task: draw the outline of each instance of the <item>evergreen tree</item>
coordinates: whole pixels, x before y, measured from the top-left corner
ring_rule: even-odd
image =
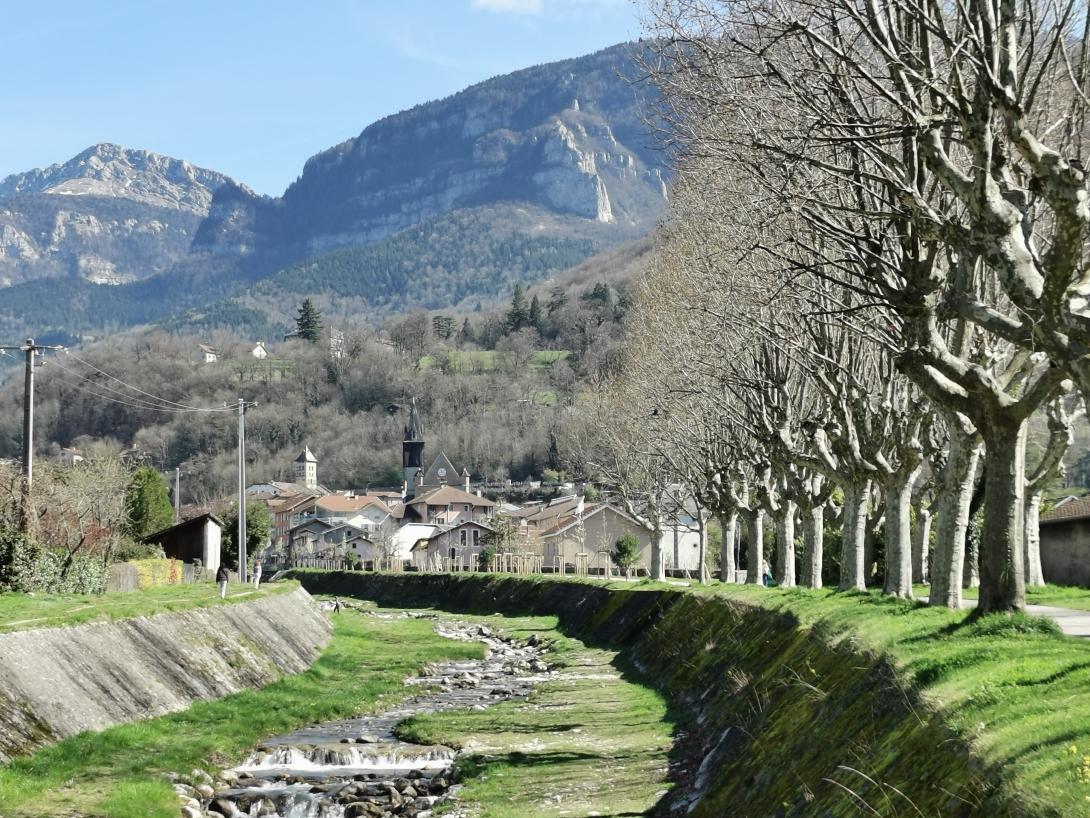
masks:
[[[135,540],[168,527],[173,523],[174,512],[166,482],[158,471],[149,467],[140,467],[132,477],[126,490],[125,498],[128,532]]]
[[[516,284],[514,290],[511,303],[511,307],[507,315],[507,325],[509,330],[513,332],[517,331],[526,326],[529,320],[529,315],[526,303],[523,286],[520,284]]]
[[[464,320],[458,339],[459,343],[463,344],[476,342],[476,334],[468,317],[464,319]]]
[[[640,562],[640,547],[637,538],[631,532],[626,532],[616,540],[613,556],[613,560],[618,567],[625,571],[627,576],[631,576],[632,569]]]
[[[312,343],[316,343],[319,339],[322,327],[320,314],[309,297],[303,301],[295,320],[297,333],[302,338]]]
[[[540,333],[543,332],[543,317],[541,305],[538,297],[536,294],[532,297],[528,313],[528,325]]]
[[[554,288],[551,292],[549,301],[547,305],[547,313],[551,316],[559,310],[563,308],[568,302],[568,297],[567,292],[560,286]]]
[[[268,545],[270,532],[272,528],[272,519],[267,505],[259,501],[247,501],[246,506],[247,567],[252,567],[260,551]],[[237,567],[239,553],[238,544],[238,511],[236,505],[224,519],[227,538],[223,545],[223,559],[228,565]]]

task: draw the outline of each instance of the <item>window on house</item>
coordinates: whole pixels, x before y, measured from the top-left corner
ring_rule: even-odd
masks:
[[[473,530],[473,543],[474,547],[479,547],[480,532],[479,530]]]
[[[460,541],[463,548],[467,543],[467,533],[464,529],[460,533]]]

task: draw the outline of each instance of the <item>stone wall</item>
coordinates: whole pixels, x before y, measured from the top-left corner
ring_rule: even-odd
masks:
[[[28,630],[0,635],[0,761],[85,730],[94,730],[184,709],[196,700],[216,698],[245,689],[265,686],[283,675],[301,672],[313,663],[331,636],[331,624],[303,588],[239,603],[75,627]]]
[[[1090,587],[1090,520],[1063,520],[1044,522],[1040,527],[1040,551],[1043,575],[1046,582],[1056,584]]]
[[[563,630],[590,643],[625,649],[626,659],[688,716],[677,751],[675,776],[690,802],[686,815],[698,818],[734,816],[856,816],[864,814],[960,817],[1037,815],[1002,790],[1000,772],[983,768],[968,747],[892,668],[884,658],[831,642],[788,615],[710,595],[678,591],[626,589],[612,590],[594,584],[480,574],[370,574],[303,571],[296,575],[309,590],[374,600],[387,606],[434,607],[457,612],[556,615]]]

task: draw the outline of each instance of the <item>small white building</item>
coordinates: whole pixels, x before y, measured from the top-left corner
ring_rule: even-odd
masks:
[[[197,346],[202,357],[203,363],[207,364],[216,362],[219,358],[219,351],[208,345],[201,344]]]
[[[264,341],[258,341],[251,351],[251,356],[257,359],[265,360],[268,356]]]
[[[317,469],[318,461],[307,445],[304,450],[292,464],[292,470],[293,482],[303,485],[308,489],[314,489],[317,485]]]

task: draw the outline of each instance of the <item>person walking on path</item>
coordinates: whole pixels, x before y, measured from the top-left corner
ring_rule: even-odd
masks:
[[[262,572],[262,564],[261,560],[256,560],[253,571],[253,582],[255,590],[259,588]]]
[[[220,595],[221,599],[225,598],[229,579],[229,573],[225,564],[221,563],[216,574],[216,580],[219,586]]]

